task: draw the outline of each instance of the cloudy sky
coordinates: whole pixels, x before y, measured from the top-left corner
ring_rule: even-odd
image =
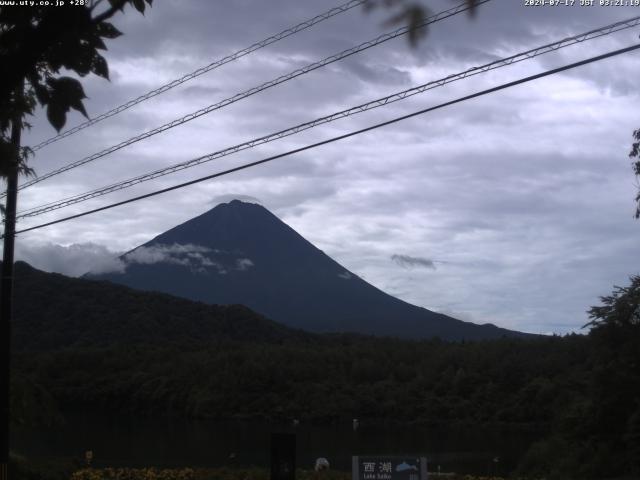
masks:
[[[101,213],[19,235],[16,255],[42,269],[74,275],[110,268],[116,256],[234,196],[252,196],[338,262],[376,286],[407,301],[466,320],[539,333],[577,331],[588,320],[585,311],[616,284],[623,285],[640,270],[640,222],[633,219],[636,186],[628,157],[632,131],[639,126],[637,73],[640,69],[640,53],[631,53],[463,103],[262,166]],[[493,0],[479,8],[473,19],[464,14],[430,25],[426,38],[413,49],[404,36],[303,76],[20,192],[19,211],[214,151],[484,63],[640,14],[639,7],[526,6],[522,0]],[[163,0],[157,0],[144,17],[131,10],[113,21],[126,35],[107,44],[111,79],[84,78],[88,112],[93,116],[339,4],[339,0]],[[366,12],[359,7],[209,73],[97,125],[40,150],[31,163],[39,175],[396,28],[384,23],[391,11]],[[94,200],[20,222],[23,228],[168,186],[374,124],[518,78],[638,42],[637,27],[439,88],[412,98]],[[56,133],[39,112],[23,143],[34,145]],[[432,14],[455,5],[451,0],[425,2]],[[67,126],[79,124],[83,118],[73,113]]]

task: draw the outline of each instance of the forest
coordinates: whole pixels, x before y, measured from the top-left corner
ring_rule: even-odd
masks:
[[[411,341],[346,334],[313,335],[279,326],[244,308],[208,306],[153,293],[135,292],[124,287],[48,274],[21,265],[19,272],[25,280],[17,293],[13,365],[12,412],[14,423],[51,424],[64,421],[65,412],[83,410],[141,415],[223,419],[255,419],[328,423],[353,418],[400,424],[441,425],[484,425],[540,432],[540,441],[532,445],[515,472],[533,477],[594,478],[640,474],[640,277],[632,277],[630,286],[618,288],[590,310],[589,334],[455,343],[438,340]],[[46,279],[51,289],[37,286]]]

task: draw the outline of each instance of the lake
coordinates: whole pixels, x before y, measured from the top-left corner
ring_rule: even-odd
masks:
[[[328,458],[332,468],[350,470],[352,455],[418,455],[427,457],[430,471],[455,471],[461,473],[493,474],[510,472],[529,447],[541,435],[532,432],[474,427],[433,428],[388,426],[361,421],[358,429],[354,432],[351,422],[326,426],[301,423],[297,425],[275,425],[268,422],[187,420],[179,418],[144,418],[124,416],[103,416],[92,413],[66,414],[66,426],[51,428],[37,428],[15,427],[12,431],[12,450],[31,458],[45,460],[83,458],[86,450],[94,451],[94,466],[166,467],[269,466],[270,436],[272,432],[296,432],[298,468],[312,468],[317,457]]]

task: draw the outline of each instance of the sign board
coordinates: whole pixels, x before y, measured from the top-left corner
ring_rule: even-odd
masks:
[[[425,457],[409,456],[354,456],[352,459],[352,480],[427,480],[427,462]]]

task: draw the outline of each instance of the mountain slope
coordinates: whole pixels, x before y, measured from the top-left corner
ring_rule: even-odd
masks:
[[[23,262],[17,262],[15,266],[14,295],[14,318],[12,324],[13,348],[17,351],[31,351],[141,344],[167,345],[174,344],[185,346],[190,344],[203,345],[226,340],[273,342],[288,340],[306,341],[310,336],[306,333],[290,329],[269,320],[241,305],[218,306],[194,302],[164,294],[138,291],[112,283],[73,278],[40,271]]]
[[[139,289],[163,292],[211,304],[242,304],[288,326],[316,332],[354,332],[416,339],[434,337],[451,340],[492,338],[525,335],[489,325],[478,325],[462,321],[406,303],[377,289],[343,267],[319,250],[261,205],[235,201],[217,206],[211,210],[167,231],[122,257],[126,267],[120,272],[91,276]]]

